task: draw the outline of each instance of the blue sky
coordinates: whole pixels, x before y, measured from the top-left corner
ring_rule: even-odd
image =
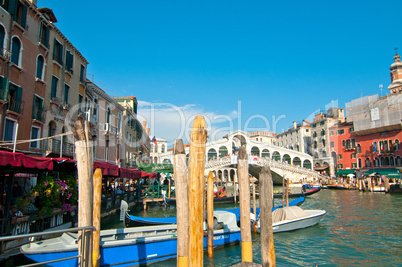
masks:
[[[264,129],[279,133],[291,126],[293,121],[301,121],[309,117],[315,110],[334,104],[344,109],[344,104],[363,95],[382,94],[378,85],[383,84],[383,94],[390,92],[387,88],[390,83],[389,68],[393,61],[396,46],[402,48],[401,19],[402,1],[219,1],[136,1],[70,0],[67,5],[66,1],[38,0],[38,7],[52,8],[58,20],[56,25],[89,61],[88,72],[93,74],[94,82],[110,94],[116,96],[136,96],[140,102],[139,117],[147,120],[151,126],[151,135],[172,141],[176,138],[185,138],[192,116],[198,114],[209,116],[211,134],[217,137],[228,131],[240,128],[248,131]],[[172,109],[181,114],[171,115]],[[177,119],[181,116],[187,119]]]

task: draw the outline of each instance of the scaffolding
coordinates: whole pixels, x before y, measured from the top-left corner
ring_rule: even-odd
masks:
[[[388,95],[389,96],[379,97],[377,93],[376,95],[362,97],[345,104],[346,113],[348,122],[353,122],[355,132],[370,130],[378,128],[388,128],[391,126],[396,126],[400,127],[402,115],[402,94]]]

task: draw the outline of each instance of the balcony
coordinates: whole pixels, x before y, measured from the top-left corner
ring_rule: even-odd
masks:
[[[112,126],[110,123],[105,123],[104,125],[105,129],[104,127],[105,134],[112,133],[117,134],[118,130],[117,132],[117,127]]]
[[[7,105],[7,110],[10,111],[20,114],[23,114],[24,101],[19,101],[14,98],[13,98],[10,96],[9,96]]]
[[[46,156],[53,154],[60,155],[61,141],[57,139],[53,138],[51,139],[47,139],[43,140],[43,145],[42,147],[46,154]],[[74,144],[69,143],[67,142],[63,142],[62,149],[62,156],[68,156],[72,157],[74,154]]]
[[[45,122],[46,116],[46,110],[41,109],[37,108],[33,111],[32,115],[32,119],[35,120],[42,122]]]
[[[354,145],[349,145],[345,146],[345,148],[346,151],[351,151],[356,150],[356,146]]]

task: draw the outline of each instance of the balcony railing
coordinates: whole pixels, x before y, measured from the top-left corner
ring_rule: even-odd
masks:
[[[37,108],[33,111],[32,118],[32,119],[39,120],[37,121],[45,122],[46,116],[46,111],[42,109]]]
[[[43,140],[43,148],[46,152],[48,154],[52,153],[56,154],[60,154],[61,141],[57,139],[53,138],[51,139],[49,139]],[[73,156],[74,152],[74,145],[70,143],[66,142],[63,142],[62,149],[62,155],[71,156]]]
[[[7,109],[14,112],[21,114],[23,114],[24,101],[19,101],[14,98],[9,97],[7,105]]]

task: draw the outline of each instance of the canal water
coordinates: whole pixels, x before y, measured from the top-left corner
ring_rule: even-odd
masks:
[[[379,193],[360,192],[356,190],[334,190],[324,189],[317,193],[307,197],[305,202],[300,206],[304,209],[323,209],[327,211],[320,223],[312,227],[291,232],[279,233],[274,234],[275,253],[277,266],[402,266],[402,195],[394,195]],[[214,259],[210,260],[205,254],[205,262],[204,266],[230,266],[241,262],[241,245],[237,244],[226,248],[214,249]],[[164,207],[154,206],[145,211],[140,209],[131,211],[132,215],[154,217],[175,216],[176,211],[173,207],[165,209]],[[253,234],[253,262],[261,263],[259,234]],[[103,228],[112,228],[122,226],[116,215],[116,220],[103,225]],[[170,260],[150,265],[153,266],[176,266],[176,260]],[[219,205],[219,208],[232,208],[234,205]],[[275,199],[276,205],[282,204],[280,199]]]
[[[304,209],[325,209],[327,213],[318,225],[312,227],[291,232],[279,233],[274,234],[275,253],[277,266],[402,266],[402,203],[402,195],[393,195],[381,193],[367,193],[356,191],[324,189],[317,193],[307,197],[305,202],[300,206]],[[204,266],[230,266],[241,262],[241,248],[238,244],[225,248],[219,248],[214,250],[214,259],[208,259],[207,255],[204,256]],[[142,207],[132,208],[130,213],[137,216],[159,217],[176,216],[176,210],[173,206],[167,208],[156,205],[143,212]],[[261,263],[259,234],[253,234],[253,262]],[[118,213],[113,218],[102,222],[102,229],[119,228],[123,226],[119,219]],[[170,260],[149,265],[154,267],[167,266],[176,266],[176,260]],[[233,208],[235,204],[230,205],[220,205],[216,208]],[[17,263],[29,263],[20,260],[21,255],[11,266]],[[275,199],[275,205],[281,204],[281,199]]]

